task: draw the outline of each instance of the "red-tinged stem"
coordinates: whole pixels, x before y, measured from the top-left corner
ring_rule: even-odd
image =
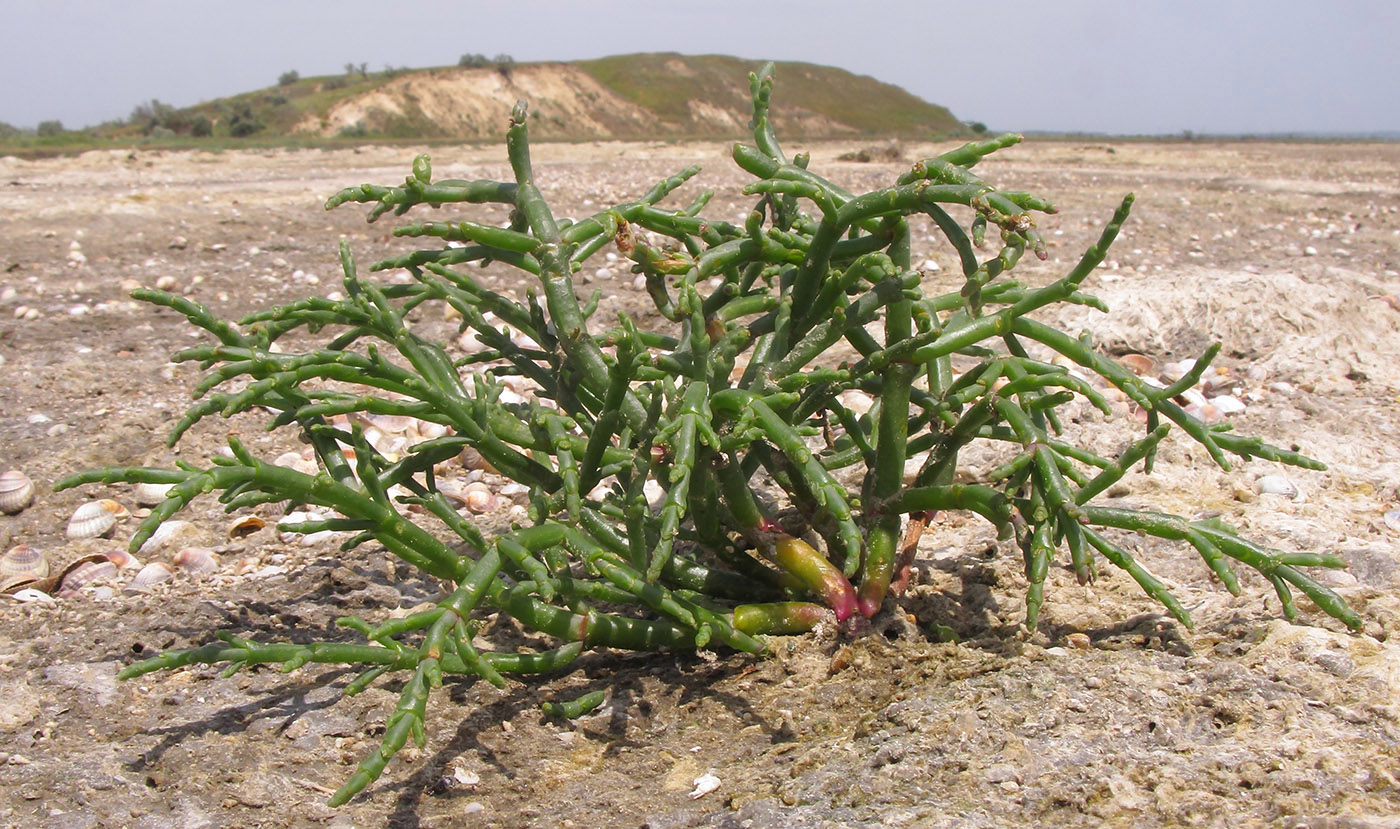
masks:
[[[780,568],[798,578],[807,589],[816,594],[833,610],[838,621],[844,621],[857,611],[857,595],[849,580],[829,561],[804,541],[790,536],[781,536],[775,544],[774,562]]]

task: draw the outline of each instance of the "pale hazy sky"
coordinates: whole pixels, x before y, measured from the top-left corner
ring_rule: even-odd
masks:
[[[961,2],[729,0],[500,0],[496,2],[243,0],[217,3],[168,0],[0,0],[0,18],[7,33],[0,55],[0,120],[24,128],[54,118],[71,128],[126,117],[137,104],[154,98],[179,106],[275,84],[279,74],[294,68],[304,76],[338,73],[347,62],[416,67],[455,64],[462,53],[512,54],[518,61],[575,59],[642,51],[728,54],[753,59],[798,60],[840,67],[892,83],[996,130],[1077,130],[1121,133],[1400,132],[1400,3],[1393,0],[1209,0],[965,0]]]

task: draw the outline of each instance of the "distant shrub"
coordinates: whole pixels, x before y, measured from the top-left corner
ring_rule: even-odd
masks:
[[[60,135],[65,130],[60,120],[48,120],[40,122],[37,126],[36,132],[39,137],[52,137]]]
[[[255,117],[252,111],[251,106],[245,103],[235,107],[229,120],[229,135],[235,137],[245,137],[262,130],[265,125]]]
[[[160,139],[167,139],[174,138],[176,134],[174,131],[166,127],[158,125],[151,130],[149,134],[151,138]]]
[[[509,78],[513,70],[515,63],[514,58],[508,54],[501,53],[495,56],[492,61],[499,73],[508,78]]]
[[[980,135],[985,134],[988,130],[987,125],[978,121],[968,122],[967,126],[975,133]]]
[[[289,86],[299,81],[300,77],[298,72],[294,70],[290,70],[281,74],[278,79],[278,86]]]
[[[458,67],[467,68],[483,68],[491,65],[491,61],[483,54],[477,53],[465,53],[459,59]]]
[[[6,122],[0,122],[0,139],[12,139],[17,137],[22,134],[21,130]]]
[[[322,91],[326,91],[339,89],[347,87],[349,83],[348,77],[340,76],[333,76],[322,82],[321,87]]]
[[[212,135],[213,127],[212,121],[206,116],[202,114],[192,120],[190,126],[190,134],[195,137],[208,137]]]

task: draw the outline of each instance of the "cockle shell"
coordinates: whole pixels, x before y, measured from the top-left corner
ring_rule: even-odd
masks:
[[[462,493],[466,508],[474,513],[481,514],[489,512],[495,508],[498,502],[496,497],[489,486],[483,483],[478,482],[467,485]]]
[[[43,553],[29,545],[22,544],[13,547],[0,558],[0,592],[7,592],[14,588],[45,578],[50,572],[49,562]]]
[[[1137,353],[1126,353],[1118,356],[1117,361],[1135,374],[1141,376],[1153,373],[1156,369],[1155,361],[1143,354]]]
[[[117,521],[129,517],[130,513],[119,503],[109,498],[82,504],[73,514],[67,525],[66,534],[69,539],[77,539],[104,537],[111,533]]]
[[[29,506],[34,501],[35,489],[33,481],[20,470],[10,470],[0,474],[0,511],[9,514],[17,514]]]
[[[138,572],[128,587],[129,590],[140,590],[171,579],[175,572],[171,565],[161,561],[155,561],[147,564]]]
[[[491,465],[481,454],[475,447],[467,446],[459,455],[459,459],[465,469],[472,470],[478,470],[495,471]]]
[[[264,528],[268,524],[265,520],[255,515],[246,515],[238,518],[231,522],[227,531],[228,537],[232,539],[243,538],[251,535]]]
[[[105,554],[107,559],[121,570],[136,569],[142,567],[142,562],[130,553],[124,550],[115,550]]]
[[[194,534],[196,529],[192,523],[184,520],[173,520],[162,523],[140,547],[138,551],[139,555],[149,555],[164,547],[169,546],[179,538]]]
[[[200,547],[189,547],[180,550],[172,558],[172,563],[177,567],[193,573],[210,573],[218,569],[220,565],[217,555],[211,549]]]
[[[70,598],[79,594],[82,589],[102,579],[114,576],[118,571],[117,566],[103,556],[98,560],[90,560],[82,561],[65,572],[60,581],[55,595],[64,598]]]
[[[273,465],[291,469],[309,475],[315,475],[319,471],[316,462],[307,458],[296,452],[287,452],[274,459]]]
[[[156,506],[165,500],[173,484],[145,483],[140,483],[133,489],[133,498],[138,505],[147,507]]]

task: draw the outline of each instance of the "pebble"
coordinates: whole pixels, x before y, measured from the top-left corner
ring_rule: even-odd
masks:
[[[1316,256],[1318,252],[1317,248],[1313,246],[1306,246],[1303,251],[1303,255],[1309,257]]]
[[[1390,529],[1395,532],[1400,533],[1400,509],[1388,511],[1384,515],[1384,523]]]

